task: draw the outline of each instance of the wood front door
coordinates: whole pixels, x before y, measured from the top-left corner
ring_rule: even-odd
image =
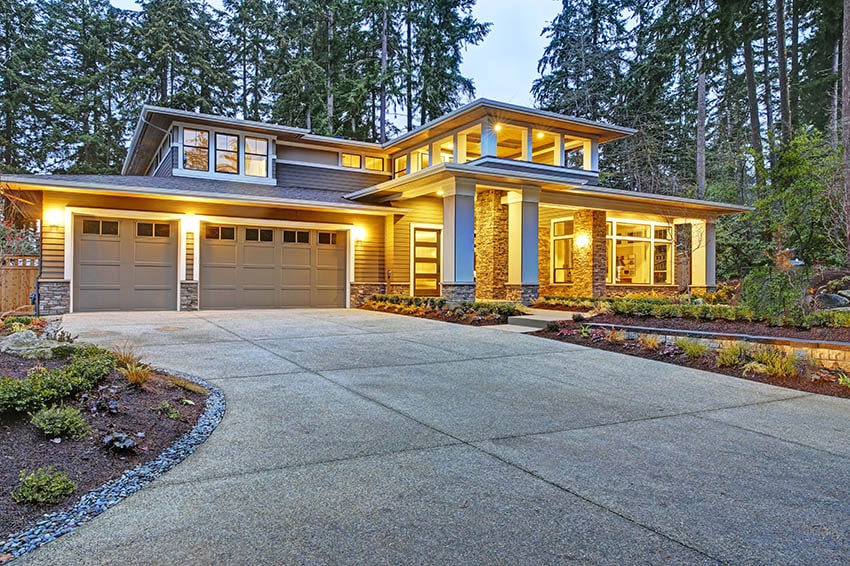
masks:
[[[441,254],[440,229],[414,228],[413,239],[413,296],[439,296],[440,292],[439,284],[441,275],[440,270]]]

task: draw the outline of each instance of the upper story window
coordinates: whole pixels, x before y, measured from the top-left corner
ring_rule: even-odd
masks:
[[[379,157],[375,157],[365,156],[365,167],[367,170],[378,171],[384,171],[384,159]]]
[[[215,158],[215,171],[220,173],[239,174],[239,169],[238,165],[239,161],[238,157],[239,151],[239,137],[235,135],[215,133],[215,145],[216,149]]]
[[[204,130],[200,130],[189,128],[184,128],[183,133],[183,168],[191,170],[204,171],[209,171],[209,132]]]
[[[355,154],[345,153],[341,153],[341,166],[346,167],[360,169],[362,166],[362,156]]]
[[[406,175],[407,171],[407,156],[403,155],[393,160],[394,170],[394,176],[397,178]]]
[[[260,177],[266,177],[268,168],[268,140],[261,138],[246,136],[245,141],[245,165],[244,170],[246,175]]]

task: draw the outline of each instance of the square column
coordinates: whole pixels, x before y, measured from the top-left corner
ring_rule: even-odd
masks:
[[[540,188],[528,186],[518,191],[512,191],[507,194],[508,210],[508,282],[506,286],[507,298],[529,304],[536,300],[539,294],[538,251],[538,213],[540,194]]]
[[[716,223],[712,220],[707,221],[692,221],[691,246],[691,263],[692,267],[691,288],[698,291],[710,291],[716,287]]]
[[[454,179],[443,187],[443,204],[442,273],[441,296],[452,302],[471,301],[475,298],[474,263],[474,211],[475,185],[474,181],[465,179]]]
[[[604,296],[606,292],[607,256],[606,235],[606,212],[602,210],[581,209],[574,213],[573,262],[573,295],[580,297],[593,297]]]
[[[598,171],[598,141],[595,139],[589,139],[583,142],[583,170],[588,171]]]

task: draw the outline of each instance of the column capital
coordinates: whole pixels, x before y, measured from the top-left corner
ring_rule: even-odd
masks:
[[[513,190],[508,190],[506,197],[507,197],[507,203],[510,204],[520,202],[532,202],[539,203],[540,200],[541,190],[539,186],[531,185],[522,185],[519,189]]]
[[[476,191],[476,185],[475,180],[463,178],[454,178],[445,182],[441,187],[444,197],[457,196],[474,196]]]

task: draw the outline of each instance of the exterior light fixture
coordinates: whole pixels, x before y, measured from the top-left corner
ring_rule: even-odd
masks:
[[[575,236],[575,246],[578,248],[586,248],[590,243],[590,237],[586,234],[582,233]]]
[[[500,124],[495,124],[493,128],[495,132],[500,132],[502,129],[502,125]]]
[[[357,226],[352,229],[352,236],[355,242],[360,242],[365,240],[366,233],[364,228]]]
[[[199,219],[192,213],[183,215],[181,221],[183,228],[186,232],[197,232],[199,228]]]
[[[544,135],[544,133],[542,132],[537,132],[536,137],[539,139],[543,139]]]
[[[60,209],[53,208],[45,211],[44,217],[45,225],[50,226],[58,227],[64,225],[64,211]]]
[[[444,191],[442,190],[437,190],[436,193],[437,196],[444,196]]]

